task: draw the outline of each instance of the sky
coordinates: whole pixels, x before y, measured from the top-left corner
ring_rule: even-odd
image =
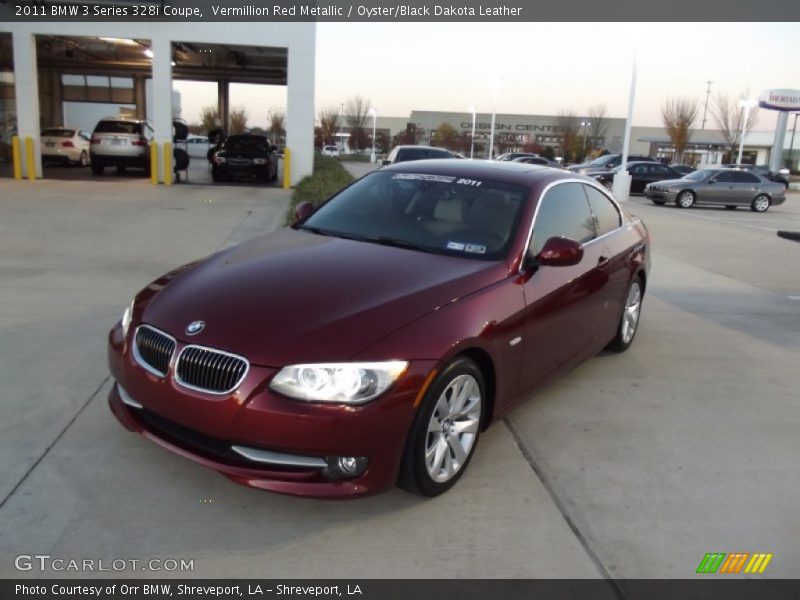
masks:
[[[465,111],[474,105],[478,112],[490,113],[493,105],[492,81],[499,76],[497,113],[556,115],[560,110],[570,110],[582,117],[591,105],[604,104],[610,117],[627,116],[633,58],[635,53],[638,69],[633,125],[661,126],[660,108],[667,97],[693,97],[701,103],[700,118],[706,97],[707,81],[712,81],[711,104],[718,93],[736,96],[748,90],[752,98],[766,89],[800,89],[800,23],[320,23],[317,27],[316,52],[316,108],[337,107],[356,93],[370,100],[380,116],[408,117],[412,110]],[[268,110],[286,110],[286,88],[281,86],[238,85],[231,85],[231,105],[247,108],[251,125],[266,126]],[[216,103],[216,87],[214,83],[176,82],[174,86],[182,92],[183,117],[198,122],[201,107]],[[755,129],[771,129],[775,124],[775,112],[761,110]],[[710,114],[708,128],[716,127]]]

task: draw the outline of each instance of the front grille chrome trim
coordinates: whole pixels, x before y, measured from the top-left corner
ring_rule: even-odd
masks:
[[[238,388],[246,377],[250,368],[250,363],[245,357],[218,349],[199,345],[191,344],[183,347],[178,355],[175,365],[174,374],[174,381],[182,387],[192,390],[208,394],[221,396],[230,394]],[[187,381],[181,375],[181,369],[185,366],[187,370],[186,374],[192,382]],[[230,379],[236,374],[236,368],[243,365],[243,369],[235,380]],[[224,389],[220,389],[227,379],[230,383]],[[186,353],[190,353],[191,362],[187,363]]]
[[[326,468],[328,465],[327,461],[321,458],[308,456],[286,454],[243,446],[233,445],[230,449],[238,454],[254,462],[281,466],[311,468]]]
[[[118,383],[116,383],[118,394],[123,403],[133,408],[140,409],[144,408],[142,404],[133,399],[123,387],[123,386]]]
[[[167,373],[172,362],[175,350],[177,346],[177,340],[168,334],[156,328],[146,324],[141,324],[136,329],[133,339],[133,355],[136,363],[150,373],[158,377],[162,378],[166,377]],[[171,345],[169,352],[169,357],[167,361],[167,369],[163,372],[154,367],[143,358],[139,350],[139,334],[141,330],[146,330],[156,335],[161,336],[167,340]]]

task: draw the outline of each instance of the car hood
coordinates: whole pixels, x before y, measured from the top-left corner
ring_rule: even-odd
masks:
[[[183,341],[208,346],[246,356],[254,364],[277,367],[288,364],[348,360],[387,335],[434,310],[506,277],[507,264],[433,254],[314,234],[303,231],[287,230],[254,239],[212,256],[150,285],[139,297],[138,320],[157,327]],[[184,333],[188,324],[196,320],[205,321],[205,329],[191,338]]]

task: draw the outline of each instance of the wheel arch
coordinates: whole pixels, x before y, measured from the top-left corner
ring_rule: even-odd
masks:
[[[482,426],[482,430],[486,429],[493,419],[493,415],[496,392],[496,374],[494,362],[488,352],[476,346],[473,346],[462,350],[453,358],[464,357],[471,359],[475,362],[483,375],[486,395],[485,418]]]

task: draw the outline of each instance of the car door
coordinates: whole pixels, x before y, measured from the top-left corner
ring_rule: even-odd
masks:
[[[597,270],[607,258],[604,244],[591,242],[596,238],[593,218],[583,184],[576,182],[559,182],[546,190],[537,208],[528,253],[528,257],[535,257],[549,238],[563,236],[584,244],[584,254],[578,265],[557,267],[549,266],[536,266],[522,286],[525,299],[524,351],[523,370],[520,380],[522,390],[528,390],[591,345],[595,335],[595,309],[598,302],[602,303],[606,278]]]
[[[749,206],[752,201],[758,193],[761,180],[757,175],[744,171],[737,171],[730,174],[733,180],[731,192],[731,200],[730,204]]]
[[[632,181],[631,182],[631,192],[639,193],[643,192],[644,188],[649,181],[649,165],[643,164],[636,164],[631,170]]]

